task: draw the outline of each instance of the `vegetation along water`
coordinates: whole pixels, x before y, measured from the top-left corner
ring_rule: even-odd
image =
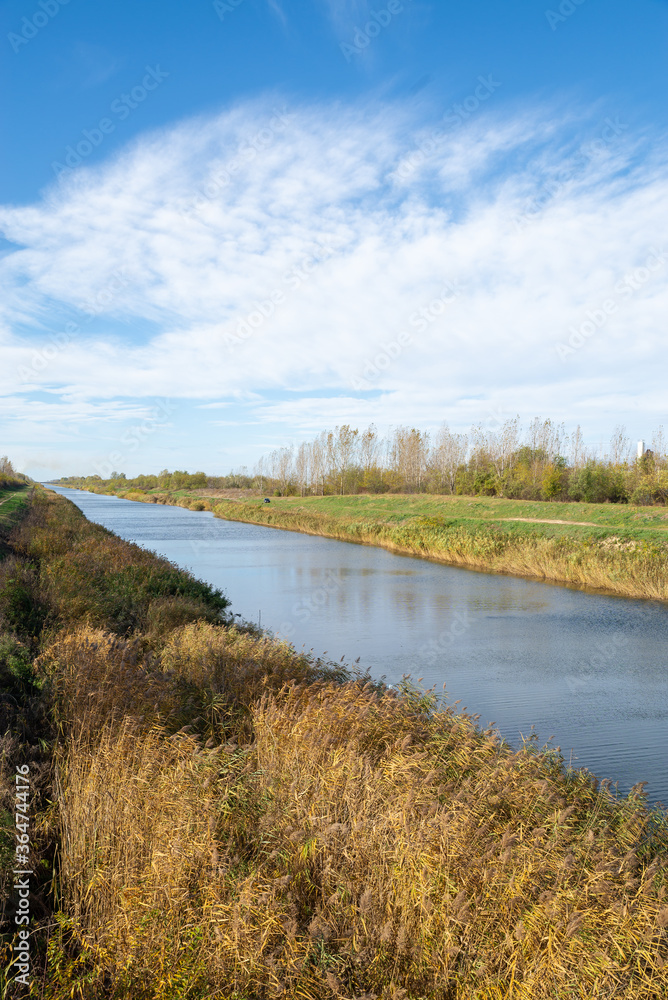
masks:
[[[516,751],[454,710],[435,711],[434,694],[405,686],[400,692],[294,651],[248,625],[232,625],[226,597],[182,570],[87,521],[68,500],[38,488],[3,527],[4,557],[0,563],[0,608],[3,732],[3,888],[12,887],[11,804],[16,760],[28,762],[33,776],[33,835],[34,995],[47,998],[219,998],[310,997],[446,998],[663,997],[668,989],[668,826],[663,811],[647,809],[641,787],[619,800],[587,773],[565,768],[559,754],[528,744]],[[10,956],[15,900],[5,891],[3,942]]]

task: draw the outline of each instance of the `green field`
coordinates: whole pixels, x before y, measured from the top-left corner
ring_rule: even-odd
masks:
[[[591,535],[593,525],[599,538],[613,534],[625,539],[651,539],[662,542],[668,539],[668,512],[666,508],[623,505],[545,502],[459,496],[411,495],[392,495],[391,494],[314,497],[271,497],[271,511],[301,512],[339,518],[372,520],[389,524],[405,524],[415,518],[440,518],[452,524],[494,526],[511,533],[536,533],[550,537]],[[266,510],[270,507],[261,497],[244,500],[244,506]]]

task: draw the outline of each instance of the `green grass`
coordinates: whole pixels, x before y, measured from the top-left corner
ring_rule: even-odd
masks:
[[[16,489],[4,488],[0,487],[0,561],[9,551],[5,540],[12,529],[27,511],[32,487],[27,485]]]
[[[271,497],[271,509],[277,511],[315,513],[344,518],[361,518],[393,524],[402,524],[415,518],[442,518],[452,523],[470,526],[472,522],[487,526],[491,524],[511,533],[537,533],[550,537],[576,536],[583,537],[591,533],[591,529],[573,522],[586,522],[601,529],[601,537],[622,532],[625,538],[668,540],[668,512],[665,507],[528,501],[460,496],[406,495],[386,495],[327,496],[323,497]],[[262,497],[244,500],[244,507],[268,509]],[[514,518],[534,519],[535,524],[506,520]],[[541,521],[568,521],[566,525],[541,523]]]
[[[261,498],[214,502],[212,508],[217,516],[306,532],[358,543],[379,545],[401,554],[414,555],[472,569],[542,579],[637,598],[668,600],[668,525],[664,509],[513,501],[494,498],[415,496],[354,496],[315,498],[273,498],[269,505]],[[188,506],[187,499],[175,501]]]

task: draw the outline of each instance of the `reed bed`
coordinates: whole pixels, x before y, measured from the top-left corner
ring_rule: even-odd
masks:
[[[289,685],[264,695],[251,709],[252,737],[223,743],[141,726],[134,718],[108,724],[93,742],[80,733],[66,743],[59,769],[59,811],[63,906],[91,979],[133,988],[133,996],[356,997],[661,997],[668,988],[668,911],[665,831],[654,829],[639,788],[621,804],[583,772],[565,773],[555,754],[505,748],[492,732],[480,732],[470,717],[434,711],[428,696],[374,692],[368,684],[321,682]]]
[[[351,1000],[528,1000],[619,997],[648,1000],[668,996],[668,825],[664,811],[648,809],[641,786],[621,800],[586,772],[566,769],[559,753],[528,742],[516,751],[467,716],[406,683],[399,692],[311,658],[223,617],[214,592],[196,591],[187,573],[175,589],[174,567],[137,550],[138,562],[158,585],[148,594],[143,574],[136,574],[137,610],[120,616],[100,574],[84,607],[56,593],[57,583],[106,558],[112,594],[135,549],[72,514],[68,501],[57,498],[35,506],[31,522],[14,539],[16,558],[31,559],[30,593],[47,611],[32,669],[51,719],[51,789],[38,820],[40,843],[55,845],[50,914],[43,918],[43,973],[34,980],[33,995],[49,1000],[209,1000],[268,1000],[273,997]]]

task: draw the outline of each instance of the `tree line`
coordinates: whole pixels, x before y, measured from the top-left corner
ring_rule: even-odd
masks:
[[[252,473],[246,468],[215,478],[202,472],[169,471],[127,479],[124,474],[113,473],[108,481],[97,476],[62,480],[117,489],[169,490],[206,488],[247,488],[278,496],[343,495],[365,493],[420,493],[493,496],[519,499],[597,502],[665,503],[668,498],[668,455],[662,426],[652,435],[651,446],[639,457],[623,426],[616,426],[608,446],[594,450],[586,446],[580,426],[569,436],[563,425],[536,416],[524,429],[519,417],[473,426],[468,433],[453,432],[446,423],[432,433],[401,425],[383,437],[373,424],[362,431],[347,424],[323,431],[311,440],[277,449],[259,459]]]
[[[25,475],[16,471],[7,455],[0,457],[0,489],[8,489],[17,488],[23,486],[27,483],[32,481]]]
[[[254,470],[253,483],[284,495],[319,495],[369,493],[423,493],[494,496],[520,499],[601,502],[665,503],[668,496],[668,455],[662,426],[653,434],[652,445],[639,458],[623,426],[615,427],[608,448],[595,451],[586,447],[581,426],[568,436],[563,425],[537,416],[523,429],[518,416],[490,426],[483,424],[474,425],[468,433],[456,433],[445,424],[432,434],[413,427],[399,426],[383,438],[373,425],[362,431],[345,424],[298,445],[278,449],[260,459]]]

